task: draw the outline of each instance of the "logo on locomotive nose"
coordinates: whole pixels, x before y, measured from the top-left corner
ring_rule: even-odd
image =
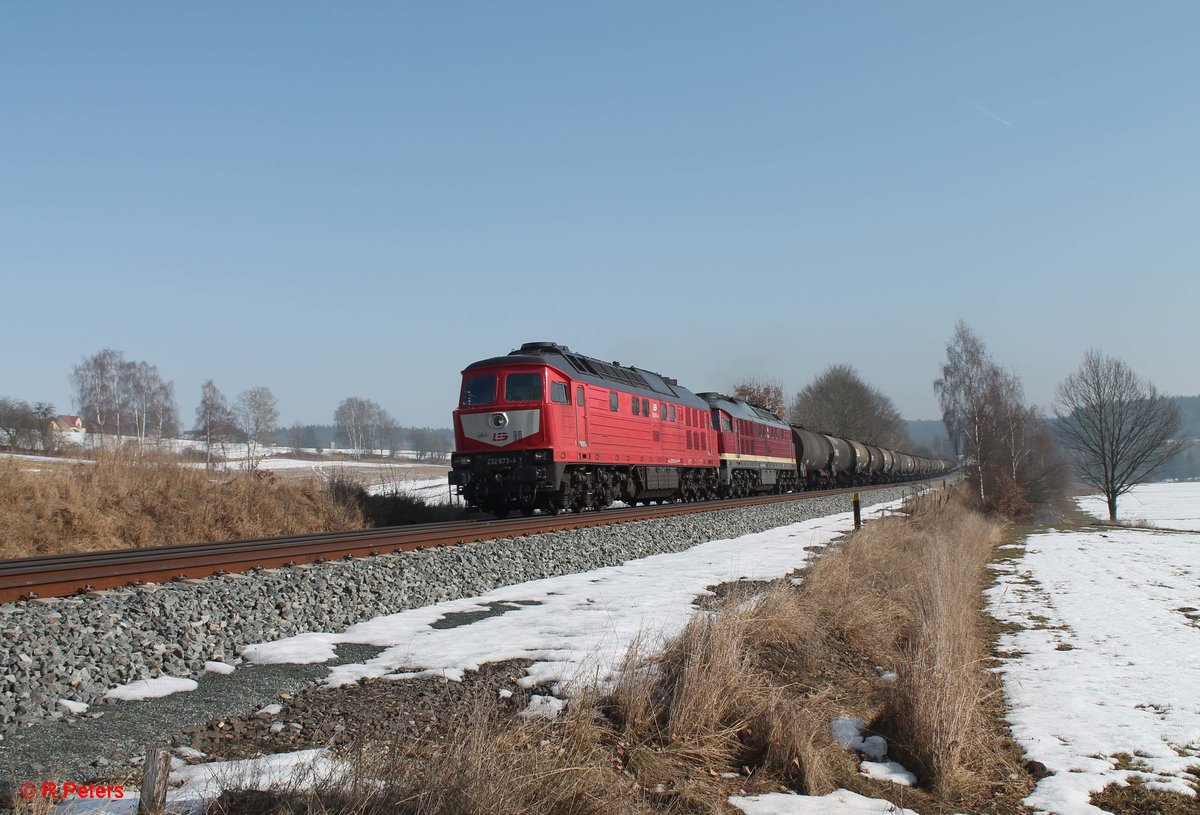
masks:
[[[503,413],[492,413],[489,420],[492,427],[497,429],[505,427],[509,422],[507,415]]]

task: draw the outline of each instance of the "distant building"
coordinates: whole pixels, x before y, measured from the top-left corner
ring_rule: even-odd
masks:
[[[84,424],[82,418],[76,415],[61,415],[52,420],[52,425],[54,429],[60,432],[71,432],[80,433],[84,432]]]

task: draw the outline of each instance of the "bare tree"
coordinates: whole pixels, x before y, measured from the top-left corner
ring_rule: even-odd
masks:
[[[76,399],[80,411],[90,431],[98,434],[102,438],[108,432],[120,434],[120,373],[125,361],[123,352],[107,348],[85,359],[73,368],[70,378],[76,392]]]
[[[373,401],[357,397],[349,397],[341,402],[335,412],[335,425],[355,458],[360,458],[365,454],[370,454],[384,445],[386,441],[394,446],[398,436],[396,422],[385,409]]]
[[[360,459],[370,444],[373,419],[372,414],[378,406],[371,401],[357,397],[348,397],[341,402],[335,411],[334,419],[338,431],[344,439],[353,457]]]
[[[784,401],[782,385],[778,381],[772,380],[761,381],[752,378],[743,381],[735,387],[735,396],[751,404],[768,409],[781,417],[785,415],[786,409]]]
[[[156,366],[142,361],[131,361],[121,364],[120,389],[121,401],[126,407],[127,425],[120,429],[137,437],[140,446],[152,435],[160,439],[178,431],[178,410],[175,403],[173,383],[164,382]]]
[[[1058,386],[1056,409],[1058,436],[1064,446],[1074,452],[1079,475],[1083,481],[1106,496],[1110,520],[1116,520],[1118,498],[1143,481],[1159,466],[1181,451],[1185,445],[1175,439],[1180,423],[1178,406],[1173,400],[1160,394],[1153,385],[1137,376],[1125,363],[1093,349],[1086,353],[1077,371]]]
[[[401,425],[384,410],[379,429],[380,435],[380,447],[387,449],[389,458],[396,458],[402,448],[405,435]]]
[[[180,422],[178,406],[175,397],[175,391],[173,382],[165,382],[160,379],[154,384],[151,400],[148,407],[148,411],[150,422],[155,434],[158,439],[177,437],[180,432]]]
[[[47,454],[52,454],[57,450],[59,441],[58,432],[55,426],[56,412],[54,405],[48,402],[38,402],[32,408],[37,434],[40,439],[42,451]]]
[[[902,418],[890,399],[876,388],[865,383],[855,369],[847,364],[831,365],[795,396],[790,413],[792,422],[808,428],[892,449],[911,447]]]
[[[35,410],[24,400],[0,399],[0,440],[11,452],[20,449],[31,449],[38,431],[37,424],[38,419]]]
[[[414,450],[417,454],[418,459],[428,458],[432,459],[443,458],[450,450],[452,445],[445,435],[430,428],[414,428],[410,429],[409,436]]]
[[[203,382],[200,403],[196,410],[196,432],[204,439],[206,454],[206,468],[211,469],[213,465],[213,445],[231,440],[235,427],[233,414],[226,398],[219,390],[212,379]]]
[[[960,320],[956,325],[954,339],[946,346],[947,360],[942,369],[942,376],[934,382],[934,389],[940,403],[946,428],[956,452],[966,458],[977,479],[981,505],[987,505],[985,466],[984,462],[990,442],[995,400],[998,389],[997,381],[1003,372],[992,362],[981,339]]]
[[[251,469],[256,469],[258,464],[258,450],[275,428],[279,415],[274,395],[269,388],[259,386],[243,392],[237,397],[233,409],[235,423],[243,435]]]

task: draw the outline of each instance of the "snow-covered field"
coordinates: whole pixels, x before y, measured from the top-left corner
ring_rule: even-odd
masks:
[[[1163,482],[1140,485],[1118,499],[1118,519],[1125,521],[1143,522],[1166,529],[1180,529],[1200,531],[1200,482]],[[1095,495],[1076,499],[1081,509],[1099,519],[1108,520],[1107,504],[1103,496]]]
[[[1093,532],[1050,532],[1029,537],[1024,556],[1007,567],[989,596],[994,615],[1025,627],[1000,639],[999,650],[1013,653],[1002,669],[1014,734],[1029,755],[1055,773],[1040,782],[1026,803],[1042,811],[1058,813],[1100,813],[1088,801],[1090,792],[1135,776],[1154,787],[1192,793],[1186,768],[1200,766],[1200,532],[1112,528]],[[1140,506],[1140,512],[1122,512],[1171,529],[1200,529],[1200,483],[1144,485],[1123,498],[1121,507]],[[1083,509],[1107,517],[1102,498],[1079,499]]]

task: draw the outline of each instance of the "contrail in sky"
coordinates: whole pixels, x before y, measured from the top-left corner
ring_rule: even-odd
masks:
[[[978,104],[974,104],[974,107],[985,114],[1007,126],[1011,127],[1012,123]]]

